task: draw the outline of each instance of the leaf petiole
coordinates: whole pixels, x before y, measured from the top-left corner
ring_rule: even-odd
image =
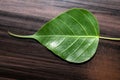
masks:
[[[120,40],[120,38],[116,38],[104,37],[100,36],[99,38],[103,39],[114,40]]]

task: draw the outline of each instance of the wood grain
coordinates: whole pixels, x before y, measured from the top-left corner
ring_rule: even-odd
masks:
[[[7,31],[10,31],[17,34],[24,34],[26,35],[35,33],[40,27],[51,19],[58,15],[62,12],[68,9],[76,7],[81,8],[85,8],[93,12],[94,14],[97,18],[99,22],[100,30],[102,36],[115,37],[120,37],[120,5],[120,0],[46,0],[0,0],[0,80],[120,80],[120,41],[115,41],[101,40],[100,38],[100,42],[95,56],[89,61],[85,63],[81,64],[74,64],[64,61],[56,56],[50,51],[46,48],[37,42],[37,41],[29,39],[21,39],[12,37],[8,35]]]

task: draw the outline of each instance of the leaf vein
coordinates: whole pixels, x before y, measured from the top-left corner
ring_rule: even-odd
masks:
[[[86,37],[81,43],[71,54],[66,57],[66,59],[73,55],[81,46],[86,40]]]
[[[62,23],[66,25],[73,34],[75,35],[75,34],[69,26],[64,22],[60,19],[59,19]]]
[[[66,49],[63,49],[65,50],[61,52],[62,54],[64,52],[72,46],[75,44],[73,43],[76,43],[79,39],[78,37],[72,44],[71,42],[71,46],[70,44]],[[64,55],[65,54],[63,54],[63,55]]]
[[[95,31],[95,32],[97,36],[97,31],[93,23],[89,18],[90,17],[86,17],[85,14],[82,13],[84,12],[78,11],[80,12],[84,15],[92,25]],[[78,13],[78,15],[79,15],[79,14]]]
[[[75,61],[83,54],[84,54],[85,51],[94,43],[96,39],[94,39],[93,42],[92,41],[90,45],[87,45],[89,46],[85,49],[84,50],[79,56],[78,56],[74,59]]]
[[[86,34],[87,36],[88,34],[86,30],[83,26],[83,25],[78,22],[72,15],[68,14],[69,18],[70,17],[80,25]]]

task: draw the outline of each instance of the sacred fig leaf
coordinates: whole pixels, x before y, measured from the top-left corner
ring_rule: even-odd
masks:
[[[31,38],[35,39],[41,43],[43,45],[53,52],[54,54],[67,61],[75,63],[81,63],[86,61],[93,57],[93,56],[95,53],[98,45],[99,39],[99,30],[98,23],[96,19],[91,12],[88,11],[84,9],[77,8],[73,8],[61,14],[55,18],[48,22],[44,25],[43,25],[41,29],[38,30],[35,34],[28,36],[23,36],[14,34],[9,32],[12,35],[17,37],[26,38]]]
[[[16,37],[25,38],[31,38],[36,40],[53,52],[54,54],[67,61],[75,63],[81,63],[86,61],[92,58],[96,51],[98,45],[99,39],[99,38],[111,40],[120,40],[120,38],[115,38],[103,37],[99,36],[100,34],[98,23],[96,19],[91,12],[88,11],[84,9],[78,8],[73,8],[61,14],[55,18],[48,22],[44,25],[43,25],[41,29],[38,30],[35,34],[26,36],[13,34],[14,33],[9,32],[9,34]]]

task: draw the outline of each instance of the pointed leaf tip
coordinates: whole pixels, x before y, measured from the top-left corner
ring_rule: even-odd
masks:
[[[18,35],[13,33],[9,31],[8,30],[8,34],[15,37],[24,38],[33,38],[33,35],[26,35],[28,36],[24,35]]]

